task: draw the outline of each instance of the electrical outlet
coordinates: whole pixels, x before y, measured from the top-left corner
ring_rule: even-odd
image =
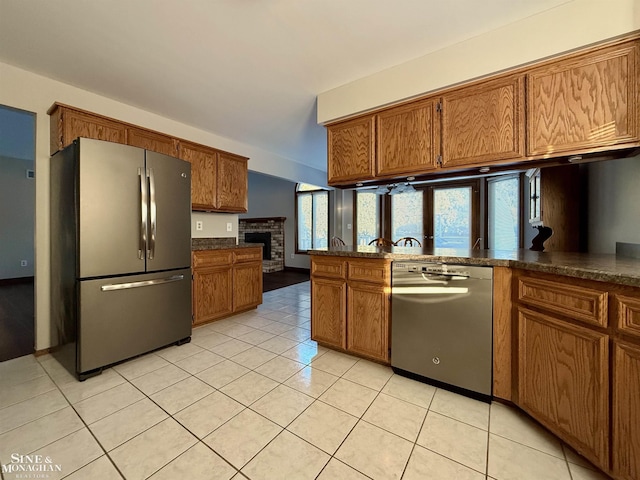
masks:
[[[232,230],[232,224],[233,223],[229,222],[226,224],[226,228],[227,232],[231,232]]]
[[[291,255],[291,259],[294,259],[295,258],[295,254],[292,253]]]
[[[26,267],[28,263],[27,260],[21,260],[20,264],[22,268],[23,267]]]
[[[352,229],[352,224],[348,223],[350,224],[347,224],[347,229],[350,230]]]
[[[196,230],[198,231],[202,231],[203,229],[203,222],[201,221],[196,221]]]

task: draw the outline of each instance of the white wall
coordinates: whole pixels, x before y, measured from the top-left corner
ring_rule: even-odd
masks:
[[[26,177],[26,171],[34,169],[34,161],[5,157],[0,157],[0,279],[30,277],[34,275],[34,214],[35,192],[35,180]],[[21,260],[26,260],[27,264],[24,268],[20,265]]]
[[[588,218],[588,250],[592,253],[615,253],[615,242],[635,243],[640,244],[640,155],[632,158],[593,163],[588,166],[589,189],[588,200],[589,213]]]
[[[426,93],[434,90],[510,68],[636,30],[640,28],[640,0],[573,0],[555,8],[504,27],[349,83],[318,95],[318,123],[324,123]]]
[[[50,232],[49,215],[49,118],[45,111],[56,101],[134,124],[141,125],[171,135],[236,153],[250,158],[249,169],[319,185],[326,183],[326,173],[283,158],[269,152],[210,133],[60,82],[0,62],[0,104],[36,113],[36,149],[35,168],[36,172],[35,201],[35,246],[36,350],[45,349],[55,344],[54,332],[50,329],[49,288],[50,263],[49,246]],[[226,220],[220,222],[216,214],[202,213],[210,219],[211,230],[207,230],[207,236],[223,236],[227,234],[226,229],[220,233],[217,229],[220,223],[226,224]],[[237,221],[233,225],[237,236]]]
[[[237,244],[238,232],[238,214],[209,213],[203,212],[192,212],[191,217],[191,227],[192,238],[225,237],[233,237]],[[203,229],[199,232],[196,228],[196,221],[201,221]],[[231,225],[231,230],[228,230],[228,225]]]
[[[241,218],[285,217],[285,267],[310,268],[310,262],[308,254],[295,254],[295,189],[296,183],[286,180],[249,171],[249,204],[248,213],[240,215]]]

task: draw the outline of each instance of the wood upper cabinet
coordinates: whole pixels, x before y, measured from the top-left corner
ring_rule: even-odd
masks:
[[[518,405],[595,464],[604,469],[609,469],[609,364],[608,335],[557,319],[519,306],[519,340]]]
[[[219,152],[217,162],[216,209],[221,211],[232,212],[246,213],[248,206],[248,160],[247,158],[225,152]]]
[[[576,56],[529,70],[527,74],[528,102],[527,128],[528,136],[527,154],[534,156],[551,156],[558,153],[583,153],[593,149],[600,151],[640,141],[638,104],[639,72],[639,41],[632,41]]]
[[[191,189],[192,209],[210,211],[216,209],[217,168],[217,153],[209,148],[187,142],[180,142],[179,153],[179,158],[190,162],[192,174]]]
[[[141,128],[135,127],[127,127],[126,132],[127,144],[133,146],[160,153],[171,156],[176,157],[178,153],[177,147],[178,143],[175,139],[167,135]]]
[[[440,153],[440,120],[437,111],[437,106],[439,99],[433,98],[389,109],[376,115],[377,156],[376,167],[376,175],[382,176],[408,174],[418,174],[437,168],[437,158]]]
[[[101,116],[78,110],[56,103],[49,109],[50,121],[50,151],[51,155],[72,143],[76,138],[81,137],[108,141],[125,144],[126,142],[126,128],[125,124]]]
[[[192,210],[232,212],[242,213],[247,211],[248,194],[248,175],[247,158],[216,150],[189,142],[180,142],[179,151],[179,158],[188,161],[192,164]]]
[[[370,115],[332,125],[327,127],[328,155],[328,184],[352,183],[374,178],[375,149],[374,116]]]
[[[613,471],[619,479],[630,480],[637,480],[640,476],[640,346],[614,341],[614,359],[612,421],[613,425],[612,460]]]
[[[524,158],[525,152],[524,116],[525,112],[524,91],[524,75],[508,76],[467,87],[456,89],[444,94],[442,98],[442,167],[458,167],[481,163],[486,165],[503,160],[516,160]]]
[[[50,148],[52,154],[70,144],[77,136],[125,144],[176,157],[188,161],[192,164],[192,210],[244,213],[248,210],[248,159],[243,157],[202,145],[186,141],[144,128],[132,125],[61,104],[56,103],[49,109],[50,121]]]

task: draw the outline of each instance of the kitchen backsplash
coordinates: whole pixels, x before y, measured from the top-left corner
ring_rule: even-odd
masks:
[[[237,241],[238,235],[238,214],[233,214],[211,213],[193,211],[191,215],[191,234],[192,238],[232,237]],[[201,225],[201,230],[197,229]]]

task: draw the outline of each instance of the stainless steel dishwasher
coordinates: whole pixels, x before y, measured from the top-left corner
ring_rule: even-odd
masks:
[[[397,373],[419,378],[486,401],[492,397],[492,267],[442,264],[422,262],[395,262],[392,266],[392,302],[391,365]]]

